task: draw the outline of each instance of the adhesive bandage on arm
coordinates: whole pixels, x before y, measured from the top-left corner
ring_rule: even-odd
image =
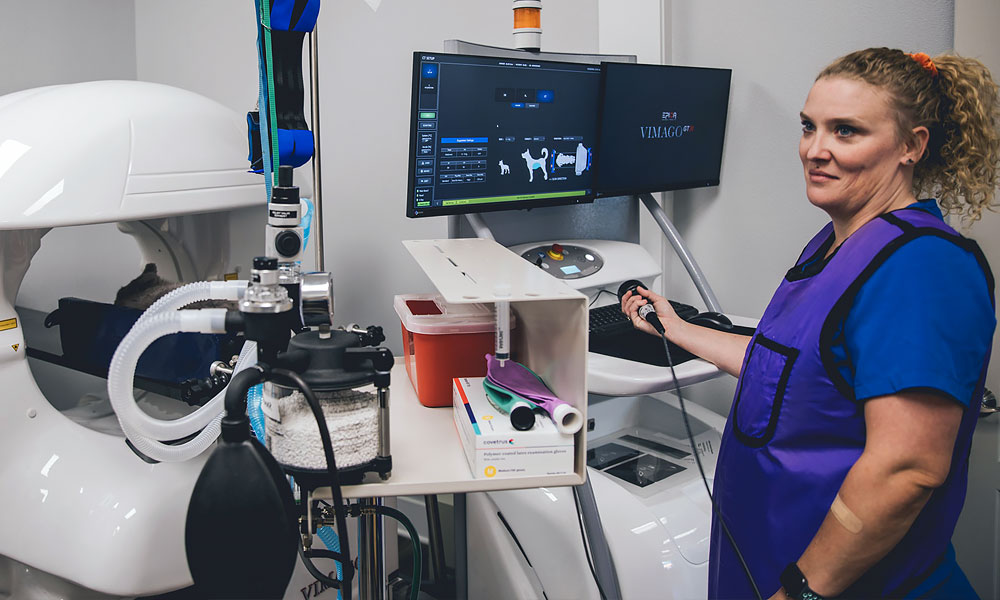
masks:
[[[854,534],[860,533],[863,528],[863,523],[857,516],[844,502],[839,494],[835,498],[829,510],[837,520],[850,532]]]

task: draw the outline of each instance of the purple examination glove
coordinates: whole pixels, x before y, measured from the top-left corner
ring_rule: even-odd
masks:
[[[558,430],[563,433],[574,434],[582,427],[583,420],[580,411],[557,397],[534,372],[512,360],[507,360],[503,366],[492,354],[487,354],[487,378],[492,384],[504,388],[517,395],[532,402],[546,411],[555,423]]]

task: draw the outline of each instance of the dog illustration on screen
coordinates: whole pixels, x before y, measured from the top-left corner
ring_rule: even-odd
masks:
[[[545,168],[545,164],[548,157],[548,152],[547,148],[542,148],[541,152],[542,154],[541,158],[536,159],[531,156],[530,149],[528,149],[521,155],[524,159],[529,172],[529,183],[533,181],[533,171],[536,169],[541,169],[545,180],[547,180],[547,171]]]
[[[498,164],[499,164],[500,170],[500,175],[508,175],[510,172],[510,167],[502,160],[500,160]]]

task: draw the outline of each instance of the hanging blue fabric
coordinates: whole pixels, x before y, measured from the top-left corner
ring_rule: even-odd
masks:
[[[279,127],[276,131],[279,144],[279,157],[278,164],[285,165],[290,165],[297,168],[307,163],[312,157],[314,150],[314,142],[312,133],[308,130],[292,129],[284,129]],[[261,150],[269,147],[262,143],[265,136],[260,133],[260,114],[256,111],[247,113],[249,154],[247,159],[251,164],[250,171],[259,174],[264,173],[264,164]]]
[[[250,148],[249,157],[252,172],[263,173],[270,176],[267,186],[269,199],[274,173],[278,165],[288,165],[297,168],[307,163],[314,154],[314,140],[304,116],[303,107],[302,47],[305,34],[314,29],[320,6],[319,0],[270,0],[267,5],[262,5],[260,0],[255,0],[258,23],[259,104],[257,113],[248,113],[248,139]],[[278,148],[271,146],[277,140]]]
[[[295,129],[291,130],[279,128],[277,131],[279,143],[279,164],[292,166],[296,168],[301,166],[308,162],[313,156],[314,146],[313,133],[309,130],[301,130]]]

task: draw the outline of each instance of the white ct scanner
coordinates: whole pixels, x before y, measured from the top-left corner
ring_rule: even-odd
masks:
[[[247,207],[259,207],[252,236],[263,230],[265,194],[262,178],[246,172],[246,119],[222,105],[193,93],[161,85],[131,81],[105,81],[37,88],[0,97],[0,269],[3,275],[0,302],[0,380],[4,389],[0,415],[0,598],[92,598],[145,596],[186,587],[192,583],[184,548],[184,522],[192,489],[208,453],[187,462],[148,464],[128,447],[110,408],[92,402],[83,410],[57,410],[46,395],[65,394],[70,375],[54,374],[52,365],[29,363],[25,346],[36,342],[14,305],[19,288],[44,235],[52,228],[112,222],[137,240],[145,263],[156,263],[162,276],[177,282],[220,279],[227,273],[248,272],[251,253],[232,252],[233,243],[247,236],[247,217],[231,218]],[[192,410],[178,401],[148,394],[139,403],[162,418]],[[101,265],[80,264],[81,279]],[[93,378],[95,391],[106,387],[104,380]],[[123,284],[139,272],[119,274]]]

